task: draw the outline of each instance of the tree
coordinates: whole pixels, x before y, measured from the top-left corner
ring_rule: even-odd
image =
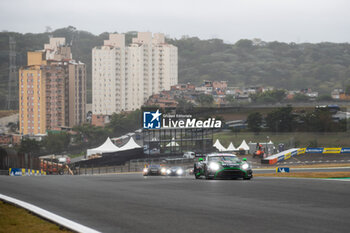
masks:
[[[268,91],[256,94],[251,96],[251,97],[254,102],[263,103],[273,103],[280,102],[284,100],[286,96],[286,91],[281,89],[277,89],[277,90]]]
[[[350,85],[347,85],[345,89],[345,93],[348,95],[350,95]]]
[[[236,100],[234,95],[226,95],[225,97],[225,101],[226,101],[230,104],[234,104]]]
[[[303,94],[299,93],[295,94],[295,95],[293,99],[293,101],[298,102],[305,102],[309,101],[309,97]]]
[[[326,94],[320,96],[316,99],[319,101],[332,101],[333,100],[331,96],[332,95]]]
[[[110,123],[105,127],[109,129],[110,129],[113,134],[114,132],[114,135],[122,135],[129,132],[133,131],[142,127],[142,114],[140,110],[135,110],[135,111],[128,113],[122,113],[118,114],[114,113],[111,117]]]
[[[75,142],[79,144],[83,144],[92,145],[98,144],[104,141],[108,135],[109,136],[111,134],[111,130],[110,129],[92,125],[88,124],[82,124],[84,125],[80,125],[73,127],[73,131],[77,133],[73,136]]]
[[[33,139],[26,138],[21,140],[21,143],[18,151],[21,153],[36,153],[40,151],[41,147],[41,143]]]
[[[15,123],[13,122],[9,122],[7,126],[9,128],[10,132],[14,133],[17,132],[18,128],[19,122]]]
[[[213,104],[214,100],[213,96],[211,95],[203,94],[201,94],[197,96],[196,100],[199,104],[199,105],[203,107],[206,106],[211,106]]]
[[[52,153],[56,153],[60,152],[67,151],[69,143],[70,143],[70,136],[68,133],[64,132],[61,132],[57,133],[48,133],[48,136],[44,138],[43,143],[43,144],[48,152]]]
[[[334,131],[337,127],[335,127],[335,124],[332,119],[332,114],[329,110],[328,108],[319,108],[312,111],[314,112],[308,113],[305,117],[305,127],[306,127],[308,131],[317,132],[330,132]]]
[[[246,39],[242,39],[238,41],[237,41],[235,45],[236,46],[239,48],[248,49],[252,48],[253,46],[253,42],[250,40]]]
[[[292,113],[293,109],[290,105],[286,107],[282,107],[268,114],[266,118],[266,123],[269,129],[273,132],[289,132],[293,131],[294,125],[295,127],[294,117]]]
[[[183,99],[177,99],[178,105],[177,103],[176,112],[179,113],[183,113],[181,114],[189,113],[193,111],[194,105],[190,102]]]
[[[247,120],[248,128],[252,131],[258,134],[261,130],[261,128],[263,117],[259,112],[255,112],[248,115]]]

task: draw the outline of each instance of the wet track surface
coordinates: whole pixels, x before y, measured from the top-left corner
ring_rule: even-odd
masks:
[[[235,180],[195,180],[192,176],[182,177],[143,177],[139,174],[123,174],[119,175],[99,176],[53,176],[31,177],[16,177],[0,176],[0,193],[25,201],[87,226],[103,232],[214,232],[349,232],[350,226],[350,180],[293,179],[289,178],[255,178],[251,181]]]

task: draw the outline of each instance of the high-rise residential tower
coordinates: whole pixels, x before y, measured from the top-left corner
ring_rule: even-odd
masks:
[[[80,62],[75,62],[72,58],[70,47],[65,45],[65,38],[50,38],[50,43],[45,45],[43,51],[28,52],[27,61],[27,66],[19,68],[19,102],[20,134],[44,134],[48,130],[63,127],[71,127],[85,122],[86,88],[86,69],[84,64]]]
[[[139,32],[137,38],[132,38],[132,43],[126,47],[125,42],[125,34],[110,34],[109,40],[105,40],[103,46],[95,47],[92,52],[92,73],[93,97],[92,110],[94,115],[110,115],[115,112],[128,111],[134,110],[140,108],[150,96],[163,90],[170,90],[170,86],[177,84],[178,80],[178,62],[177,47],[170,44],[165,43],[164,35],[155,33],[152,38],[152,33],[148,32]]]

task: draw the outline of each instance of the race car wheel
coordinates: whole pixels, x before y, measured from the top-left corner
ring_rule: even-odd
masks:
[[[249,180],[254,177],[253,176],[251,173],[251,175],[247,177],[243,177],[244,180]]]
[[[207,171],[205,173],[205,178],[208,180],[213,179],[213,177],[210,177]]]

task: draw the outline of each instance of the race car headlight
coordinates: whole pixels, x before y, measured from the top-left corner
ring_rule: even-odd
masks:
[[[145,173],[149,172],[148,171],[148,168],[144,168],[143,171]]]
[[[172,173],[171,172],[171,170],[169,169],[165,172],[168,174]]]
[[[179,175],[182,175],[183,174],[183,170],[181,169],[179,169],[175,172]]]
[[[161,173],[166,173],[166,169],[164,168],[162,168],[161,171]]]
[[[241,165],[241,167],[244,171],[245,170],[249,168],[249,164],[245,163]]]
[[[220,168],[219,164],[215,163],[210,163],[209,165],[209,169],[215,171],[219,169]]]

